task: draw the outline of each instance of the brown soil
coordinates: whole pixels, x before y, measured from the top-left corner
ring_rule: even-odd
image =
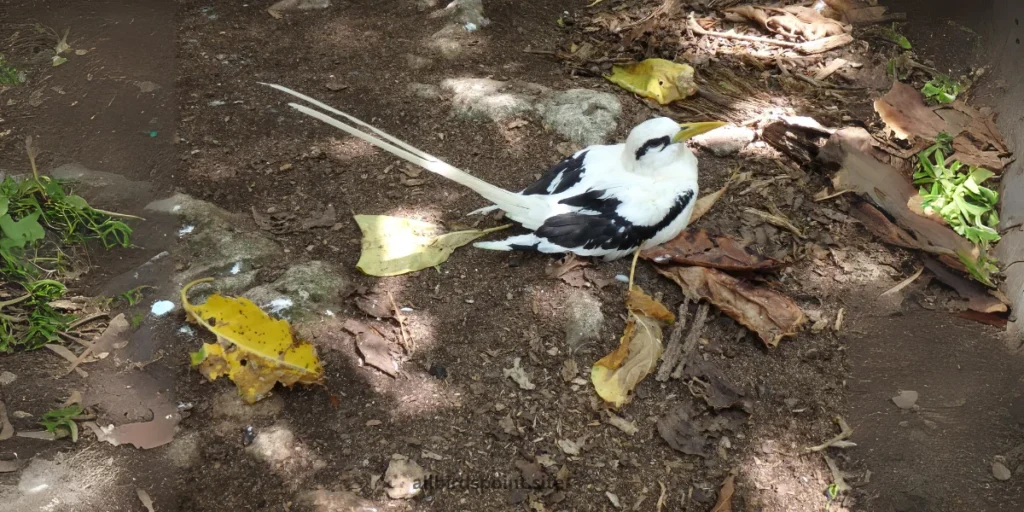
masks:
[[[743,196],[735,188],[700,226],[741,236],[741,207],[771,201],[794,208],[792,215],[825,250],[821,257],[804,259],[766,284],[834,321],[841,308],[847,318],[841,331],[804,332],[770,350],[745,329],[713,309],[700,351],[753,401],[751,420],[719,452],[706,460],[674,452],[659,436],[654,422],[675,404],[694,400],[684,383],[645,381],[621,413],[640,429],[632,437],[606,424],[591,387],[563,381],[562,364],[574,359],[586,380],[590,364],[618,346],[624,285],[594,290],[608,319],[599,341],[573,351],[563,343],[561,312],[573,286],[544,276],[550,258],[462,249],[436,271],[378,280],[352,273],[353,285],[391,294],[403,306],[416,349],[396,380],[361,364],[342,322],[365,317],[350,303],[302,328],[317,346],[327,369],[326,388],[282,390],[254,407],[241,407],[229,383],[209,383],[188,366],[188,355],[206,336],[182,337],[183,317],[146,318],[121,357],[142,362],[164,355],[141,370],[117,368],[109,360],[88,367],[89,379],[74,375],[54,380],[65,364],[48,351],[2,356],[0,368],[19,377],[1,392],[8,409],[40,415],[80,389],[107,424],[149,419],[149,409],[134,388],[194,406],[173,443],[150,451],[108,446],[87,435],[80,443],[13,440],[0,445],[0,456],[55,458],[58,451],[94,453],[93,463],[113,457],[113,469],[75,484],[100,490],[62,499],[48,510],[138,510],[137,489],[146,489],[160,511],[293,510],[303,490],[351,490],[391,510],[531,510],[612,509],[611,492],[626,510],[654,510],[665,485],[665,510],[710,510],[725,476],[738,475],[734,510],[824,510],[831,476],[820,454],[801,453],[839,433],[833,419],[842,415],[855,431],[856,448],[828,451],[857,487],[844,506],[851,510],[1021,510],[1021,479],[997,483],[991,476],[991,458],[1015,447],[1023,422],[1019,384],[1024,372],[993,330],[952,316],[949,291],[921,279],[891,302],[877,297],[919,267],[914,255],[884,247],[856,223],[837,221],[850,208],[846,198],[817,206],[811,197],[828,182],[824,175],[794,171],[793,184]],[[449,60],[431,49],[432,35],[446,25],[431,0],[380,2],[336,1],[328,10],[267,15],[265,2],[4,2],[2,18],[71,28],[71,45],[90,51],[57,68],[42,70],[31,87],[5,90],[0,134],[0,171],[22,172],[21,136],[40,136],[46,170],[71,161],[151,184],[131,201],[101,207],[138,214],[146,203],[177,189],[241,214],[272,208],[305,217],[332,205],[340,212],[411,215],[457,227],[481,200],[437,176],[418,187],[402,186],[392,158],[291,112],[284,96],[256,82],[278,83],[314,96],[498,185],[519,189],[565,153],[562,140],[534,121],[517,128],[452,118],[447,99],[423,99],[410,93],[409,83],[437,84],[451,77],[485,77],[531,81],[557,89],[581,87],[618,93],[625,109],[614,139],[653,113],[647,106],[596,77],[573,77],[551,57],[522,50],[563,48],[573,32],[554,23],[568,6],[561,1],[484,2],[492,26],[460,36],[460,54]],[[393,454],[405,454],[444,479],[519,478],[518,463],[547,454],[571,475],[566,489],[437,490],[413,501],[387,500],[378,481]],[[111,295],[126,290],[135,268],[174,245],[176,225],[164,218],[137,225],[140,248],[93,254],[95,269],[76,286],[82,294]],[[313,230],[277,237],[288,250],[276,267],[261,269],[266,279],[298,262],[319,258],[353,270],[359,255],[359,230],[347,218],[339,230]],[[723,159],[700,153],[703,191],[720,187],[738,166],[758,180],[780,174],[779,155],[765,150]],[[674,308],[683,299],[677,288],[641,263],[636,282]],[[145,312],[153,297],[169,297],[170,260],[145,277],[158,287],[136,311]],[[501,372],[520,357],[538,389],[524,392]],[[793,236],[767,226],[760,251],[784,253]],[[899,411],[889,399],[902,389],[920,392],[919,410]],[[629,261],[594,265],[602,278],[628,273]],[[566,456],[556,441],[585,439],[580,456]],[[252,447],[242,446],[242,429],[250,425],[258,435]],[[0,474],[0,490],[18,484],[18,473]],[[519,430],[507,433],[498,422],[510,416]],[[138,92],[142,80],[162,86],[153,93]],[[36,108],[26,102],[39,89],[46,100]],[[19,431],[33,428],[32,420],[14,420]],[[395,326],[377,324],[397,340]]]

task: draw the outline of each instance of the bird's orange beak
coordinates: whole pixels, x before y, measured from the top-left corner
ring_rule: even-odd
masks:
[[[684,123],[680,124],[681,130],[673,137],[672,142],[676,143],[686,141],[698,135],[715,129],[728,124],[724,122],[698,122],[694,123]]]

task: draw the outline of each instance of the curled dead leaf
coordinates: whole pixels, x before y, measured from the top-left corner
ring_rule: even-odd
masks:
[[[633,389],[655,369],[663,350],[661,328],[656,320],[630,311],[628,320],[618,348],[594,364],[591,371],[591,380],[599,396],[614,407],[619,408],[627,402]]]
[[[935,113],[933,109],[925,105],[923,97],[919,91],[912,86],[896,81],[888,93],[874,102],[874,108],[880,116],[888,129],[897,137],[901,139],[911,139],[918,137],[929,140],[933,140],[942,132],[948,132],[949,128],[945,120]]]
[[[633,289],[629,290],[626,302],[626,306],[628,310],[640,315],[656,319],[671,324],[675,322],[675,316],[667,307],[648,295],[638,286],[634,285]]]
[[[775,347],[783,337],[795,335],[800,327],[807,321],[807,317],[792,300],[776,292],[761,287],[757,287],[716,270],[702,267],[676,267],[667,268],[656,267],[657,271],[675,281],[682,289],[684,294],[694,300],[706,299],[739,323],[756,332],[763,342],[770,347]]]
[[[640,256],[660,264],[668,262],[684,265],[699,266],[729,271],[766,271],[778,269],[783,266],[783,262],[759,255],[748,249],[741,243],[723,235],[712,235],[704,230],[690,229],[682,233],[674,239],[662,245],[643,251]]]

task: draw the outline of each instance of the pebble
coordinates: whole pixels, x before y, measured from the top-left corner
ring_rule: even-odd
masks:
[[[0,372],[0,386],[6,386],[12,384],[17,378],[16,374],[9,371]]]
[[[1008,480],[1012,477],[1012,473],[1006,465],[1001,462],[996,461],[992,465],[992,473],[994,478],[1000,481],[1004,481]]]

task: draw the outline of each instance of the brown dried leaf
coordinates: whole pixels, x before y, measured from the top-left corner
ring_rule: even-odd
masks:
[[[560,260],[549,263],[545,270],[546,275],[550,278],[559,279],[568,284],[575,287],[585,287],[587,279],[584,273],[584,269],[589,263],[570,254]]]
[[[918,194],[916,189],[898,170],[881,162],[873,156],[875,152],[871,145],[873,138],[863,128],[844,128],[834,134],[819,155],[824,161],[841,164],[841,169],[833,178],[835,189],[850,190],[867,196],[883,210],[894,218],[896,224],[910,234],[921,250],[946,257],[942,262],[955,261],[957,257],[972,260],[976,258],[972,244],[948,227],[913,212],[909,206]]]
[[[734,484],[735,476],[730,475],[725,480],[719,492],[716,504],[710,512],[732,512],[732,499],[735,492],[735,486]]]
[[[745,412],[735,409],[729,409],[711,414],[698,412],[691,402],[683,402],[674,407],[657,421],[657,428],[660,436],[674,449],[685,454],[708,458],[717,450],[717,439],[726,433],[738,430],[746,421],[748,416]]]
[[[154,417],[153,421],[132,423],[104,429],[94,422],[87,422],[83,424],[91,429],[99,441],[104,441],[116,446],[124,444],[131,444],[140,449],[150,449],[165,445],[173,440],[176,426],[181,418],[176,409],[172,407],[165,407],[160,409],[153,409]]]
[[[1003,303],[1000,299],[989,294],[983,285],[955,274],[931,258],[923,258],[924,266],[935,275],[937,279],[955,290],[960,296],[968,301],[968,307],[972,310],[982,313],[1004,313],[1008,311],[1007,304]]]
[[[390,304],[390,300],[385,295],[377,293],[371,293],[358,296],[353,301],[361,311],[371,317],[380,319],[387,318],[392,318],[394,315],[394,311]]]
[[[711,235],[705,230],[689,229],[674,239],[660,246],[643,251],[640,256],[660,264],[669,262],[691,266],[699,266],[729,271],[769,271],[782,267],[784,263],[770,258],[758,255],[749,250],[740,242],[724,235]]]
[[[897,137],[901,139],[910,139],[917,137],[929,140],[934,140],[940,132],[948,132],[949,128],[945,121],[930,108],[926,106],[920,92],[912,86],[896,81],[886,95],[874,101],[874,107],[890,131]]]
[[[969,131],[956,136],[953,141],[953,148],[956,152],[948,158],[949,160],[956,161],[998,172],[1004,169],[1008,162],[1003,160],[1000,156],[1000,152],[996,150],[991,150],[979,149],[987,145],[984,140],[977,140]]]
[[[657,271],[679,284],[685,294],[693,300],[706,299],[736,321],[757,333],[764,343],[770,347],[775,347],[783,337],[795,335],[800,327],[807,321],[807,317],[792,300],[771,290],[757,287],[716,270],[702,267],[656,267]]]
[[[861,202],[851,210],[851,214],[859,221],[873,234],[886,243],[909,249],[920,249],[919,245],[911,235],[891,222],[884,214],[868,202]]]
[[[710,210],[728,189],[731,182],[727,182],[725,186],[714,192],[698,199],[695,204],[690,219],[689,224],[692,225]]]
[[[645,293],[639,286],[634,285],[633,289],[629,290],[626,301],[626,305],[627,309],[637,314],[656,319],[671,324],[675,322],[675,316],[669,309],[659,302]]]
[[[378,369],[392,377],[397,376],[397,368],[390,352],[390,343],[372,328],[356,335],[356,346],[358,350],[367,364]]]
[[[333,205],[328,205],[326,210],[318,214],[312,216],[306,219],[301,222],[301,230],[308,230],[319,227],[331,227],[338,222],[337,214]]]

